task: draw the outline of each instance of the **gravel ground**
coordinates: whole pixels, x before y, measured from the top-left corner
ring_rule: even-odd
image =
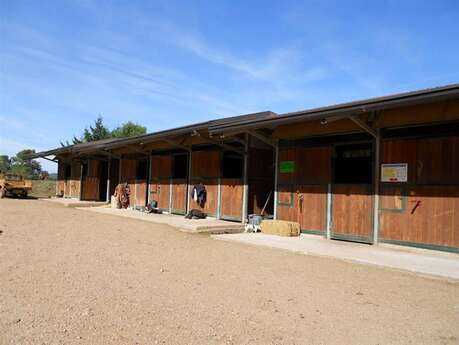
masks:
[[[0,200],[0,333],[0,344],[281,344],[459,344],[459,284],[369,266],[357,265],[332,259],[304,256],[278,250],[212,240],[208,236],[179,233],[168,226],[67,208],[40,200]]]

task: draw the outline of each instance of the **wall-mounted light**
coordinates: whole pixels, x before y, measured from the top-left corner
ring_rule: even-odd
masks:
[[[324,118],[320,120],[320,124],[322,125],[326,125],[328,122],[326,118]]]

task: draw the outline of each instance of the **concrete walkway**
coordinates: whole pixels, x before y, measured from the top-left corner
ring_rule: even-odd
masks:
[[[252,245],[272,247],[291,251],[307,255],[323,256],[341,259],[361,264],[367,264],[385,267],[454,280],[459,280],[459,255],[451,253],[438,253],[433,251],[416,249],[412,250],[408,248],[393,246],[374,246],[350,242],[327,240],[318,236],[302,234],[300,237],[283,237],[258,233],[243,233],[239,234],[212,235],[213,239],[238,242]]]
[[[62,205],[66,207],[90,207],[106,205],[107,203],[103,201],[83,201],[76,198],[60,198],[54,197],[52,198],[41,198],[40,200],[57,203]]]
[[[131,218],[155,223],[166,224],[175,228],[180,231],[192,233],[207,233],[214,234],[237,233],[244,231],[244,227],[241,223],[219,220],[211,218],[203,219],[185,219],[183,215],[160,214],[150,214],[130,209],[115,209],[108,207],[93,207],[89,208],[84,208],[84,210],[106,214]]]

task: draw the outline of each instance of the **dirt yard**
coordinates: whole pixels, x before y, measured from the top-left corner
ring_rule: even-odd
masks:
[[[43,201],[5,199],[0,201],[0,338],[1,344],[277,344],[459,344],[459,284],[330,259],[304,256],[267,248],[260,248],[214,240],[206,236],[180,233],[167,226],[68,208]]]

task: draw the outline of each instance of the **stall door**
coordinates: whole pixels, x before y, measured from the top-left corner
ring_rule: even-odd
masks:
[[[221,194],[220,211],[220,215],[221,219],[237,221],[242,221],[242,211],[243,189],[243,180],[241,179],[221,178]]]
[[[171,186],[172,188],[172,206],[171,204],[172,209],[172,213],[185,215],[187,206],[187,183],[188,183],[187,179],[181,179],[173,178]]]
[[[171,173],[171,155],[165,155],[163,156],[152,156],[151,163],[151,171],[150,194],[150,202],[155,201],[158,203],[158,208],[165,211],[169,211],[171,207],[170,200],[170,196],[171,188],[170,190],[171,181],[170,177]]]
[[[229,151],[223,151],[221,164],[222,168],[221,172],[220,208],[220,218],[225,220],[240,221],[242,220],[243,197],[244,183],[243,177],[244,171],[244,159],[242,155]]]
[[[381,241],[398,244],[405,244],[428,248],[459,252],[459,136],[445,137],[391,140],[383,143],[382,163],[406,163],[408,167],[407,182],[381,182],[380,213],[380,228],[379,233]]]
[[[172,169],[172,175],[171,186],[172,190],[171,203],[172,213],[185,215],[187,211],[187,204],[188,182],[189,160],[188,153],[179,153],[171,155]]]
[[[204,205],[200,205],[192,199],[190,201],[190,209],[197,209],[205,213],[209,216],[216,217],[217,215],[218,199],[218,184],[220,173],[221,152],[216,150],[214,151],[192,151],[192,171],[190,179],[190,192],[195,184],[202,183],[206,189],[206,201]]]
[[[370,243],[372,242],[372,234],[373,204],[372,200],[373,186],[372,182],[373,176],[373,169],[372,148],[371,144],[355,144],[351,145],[341,145],[335,147],[334,163],[333,173],[334,171],[332,190],[332,218],[331,237],[335,239],[339,239]]]
[[[302,232],[325,235],[327,223],[327,200],[328,186],[331,180],[331,163],[332,151],[330,146],[317,146],[311,147],[282,148],[279,153],[279,159],[282,165],[291,162],[289,169],[279,169],[278,180],[281,185],[278,189],[278,218],[298,222]]]

